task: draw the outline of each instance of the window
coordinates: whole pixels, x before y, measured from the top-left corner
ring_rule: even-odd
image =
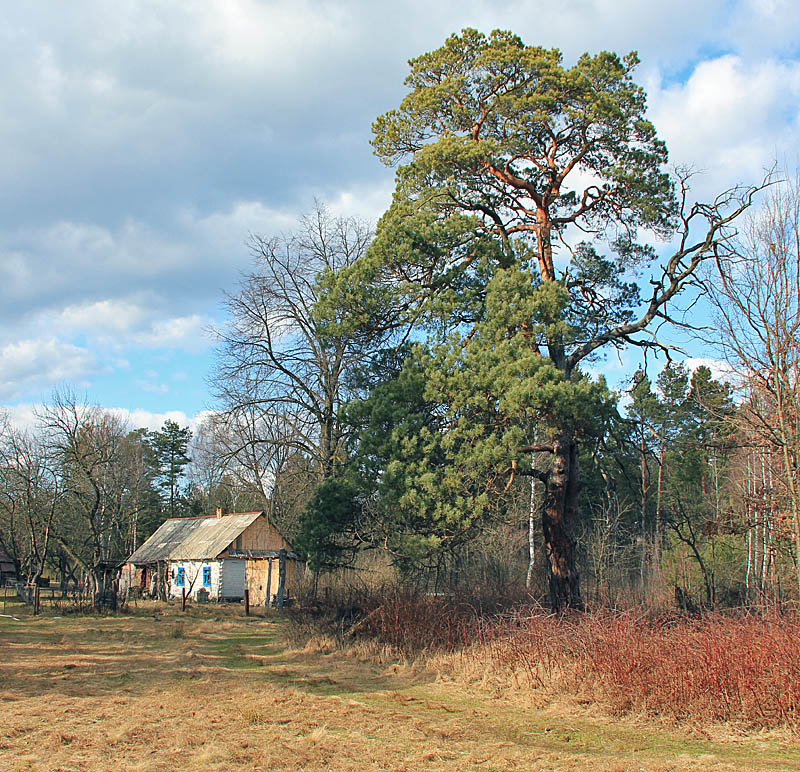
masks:
[[[182,566],[177,569],[176,585],[179,587],[183,587],[185,584],[185,570]]]
[[[203,587],[211,587],[211,569],[208,565],[203,568]]]

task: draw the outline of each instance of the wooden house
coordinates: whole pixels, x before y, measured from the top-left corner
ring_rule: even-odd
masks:
[[[198,593],[211,600],[234,601],[243,599],[247,588],[251,605],[283,605],[296,589],[299,558],[289,543],[278,531],[263,512],[222,514],[219,509],[216,516],[170,519],[164,522],[149,539],[130,556],[122,571],[121,590],[138,586],[144,594],[165,598],[198,598]]]
[[[16,566],[14,561],[10,554],[0,544],[0,586],[17,581]]]

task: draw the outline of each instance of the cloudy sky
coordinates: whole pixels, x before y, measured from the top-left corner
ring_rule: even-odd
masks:
[[[465,27],[512,29],[528,43],[561,48],[568,64],[584,51],[640,52],[638,79],[648,90],[650,115],[676,162],[704,170],[696,189],[711,194],[739,181],[757,182],[776,155],[795,164],[800,136],[800,5],[794,0],[679,0],[655,4],[632,0],[504,0],[284,1],[262,0],[42,0],[30,3],[3,3],[0,15],[0,279],[0,404],[19,417],[66,383],[93,402],[132,412],[134,423],[158,426],[166,414],[184,423],[212,405],[207,382],[215,358],[208,328],[224,319],[221,301],[251,264],[245,242],[250,232],[267,235],[289,230],[317,197],[335,212],[377,218],[390,201],[393,173],[373,157],[369,143],[371,121],[403,99],[407,59],[439,46],[446,36]]]

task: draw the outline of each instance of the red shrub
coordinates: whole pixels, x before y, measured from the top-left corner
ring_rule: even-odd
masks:
[[[589,693],[618,711],[640,710],[684,719],[741,721],[758,726],[800,726],[800,620],[797,616],[732,615],[712,614],[697,619],[680,616],[605,612],[556,616],[531,608],[493,616],[477,606],[452,597],[432,596],[395,589],[363,601],[361,618],[351,632],[373,637],[407,652],[455,651],[475,644],[497,671],[524,673],[531,687],[553,684],[572,692]]]
[[[800,624],[796,617],[770,617],[709,615],[702,618],[636,616],[630,613],[578,614],[560,619],[540,614],[494,624],[492,648],[495,661],[503,666],[521,668],[530,675],[532,685],[540,684],[543,676],[558,678],[565,688],[588,690],[617,710],[644,710],[651,713],[701,720],[737,720],[761,726],[800,725]]]

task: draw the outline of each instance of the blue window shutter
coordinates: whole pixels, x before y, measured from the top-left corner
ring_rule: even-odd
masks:
[[[183,587],[185,583],[185,571],[183,567],[179,567],[178,570],[176,583],[178,587]]]
[[[203,587],[211,587],[211,568],[206,565],[203,569]]]

